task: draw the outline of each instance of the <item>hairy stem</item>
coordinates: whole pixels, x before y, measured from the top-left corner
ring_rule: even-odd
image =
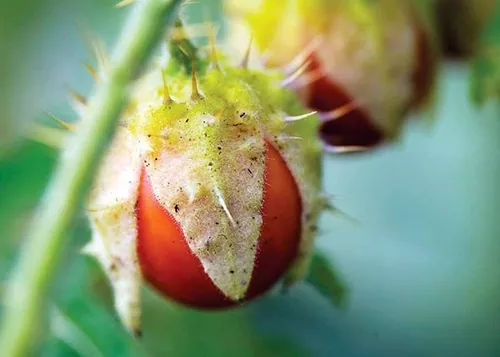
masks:
[[[4,315],[0,330],[0,356],[21,357],[27,354],[35,333],[42,317],[42,311],[48,290],[53,280],[67,232],[87,193],[93,176],[98,166],[102,154],[110,140],[127,99],[127,88],[160,40],[167,26],[171,26],[176,18],[181,0],[142,0],[134,8],[117,44],[106,80],[101,83],[89,104],[89,109],[71,142],[71,146],[63,153],[61,160],[30,228],[6,294]]]

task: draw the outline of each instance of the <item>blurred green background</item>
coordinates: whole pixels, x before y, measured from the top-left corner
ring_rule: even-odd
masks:
[[[469,70],[465,64],[447,63],[443,68],[438,87],[437,122],[431,129],[416,118],[410,121],[402,142],[369,155],[324,158],[326,191],[338,197],[336,203],[340,208],[360,221],[358,225],[327,214],[323,217],[317,246],[327,252],[347,282],[351,294],[345,310],[337,310],[305,284],[294,287],[287,296],[270,296],[241,309],[220,313],[204,313],[174,306],[151,292],[144,291],[144,337],[136,342],[121,327],[112,309],[111,294],[105,278],[95,262],[79,254],[79,249],[90,236],[83,215],[68,236],[66,252],[46,316],[49,328],[39,332],[35,356],[176,356],[303,356],[320,357],[343,356],[500,356],[500,220],[496,217],[500,208],[500,125],[498,105],[491,103],[480,110],[469,101]],[[0,97],[0,301],[8,271],[22,242],[24,227],[41,196],[57,158],[57,151],[33,142],[12,138],[32,121],[46,122],[40,111],[47,109],[68,120],[77,118],[67,103],[68,87],[88,94],[92,81],[81,64],[92,57],[84,44],[81,29],[91,29],[111,45],[128,10],[113,9],[114,0],[12,2],[0,0],[0,71],[2,82]],[[212,18],[220,18],[220,3],[211,0]],[[187,9],[187,15],[193,22],[202,18],[199,12]]]

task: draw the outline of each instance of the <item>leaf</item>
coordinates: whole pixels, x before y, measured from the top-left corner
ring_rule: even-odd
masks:
[[[329,260],[323,253],[316,251],[312,259],[309,275],[307,276],[306,281],[314,287],[320,294],[331,302],[335,307],[345,307],[347,300],[347,288],[338,273]]]
[[[500,4],[498,4],[482,34],[479,50],[477,56],[472,60],[471,69],[471,74],[470,95],[473,102],[479,105],[484,104],[487,100],[500,97],[500,8]]]
[[[310,355],[309,351],[308,351],[301,345],[295,341],[291,339],[283,337],[273,337],[275,336],[267,337],[267,336],[258,342],[260,346],[258,356],[265,357],[305,357]]]
[[[65,267],[65,273],[61,277],[53,308],[50,315],[51,334],[63,341],[77,351],[83,357],[111,357],[115,356],[126,357],[143,357],[148,355],[121,325],[113,309],[105,303],[111,301],[107,281],[98,265],[91,258],[80,255],[76,259],[72,256],[72,262]],[[77,230],[79,236],[88,236],[87,228],[82,226]]]
[[[80,357],[82,356],[64,342],[54,337],[51,338],[47,339],[41,349],[41,353],[37,355],[40,357]]]
[[[51,330],[57,338],[58,338],[76,351],[83,357],[89,357],[93,356],[98,357],[104,357],[100,350],[93,342],[89,335],[86,334],[77,322],[73,321],[70,317],[64,314],[61,310],[56,307],[53,307],[51,315]]]

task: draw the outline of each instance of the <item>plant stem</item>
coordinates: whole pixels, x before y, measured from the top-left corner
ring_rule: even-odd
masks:
[[[49,186],[30,228],[6,294],[4,315],[0,331],[0,356],[17,357],[24,357],[28,352],[41,319],[46,295],[54,277],[68,229],[87,194],[90,184],[104,151],[111,139],[118,119],[128,97],[127,88],[162,37],[167,26],[171,27],[177,17],[178,10],[181,0],[141,0],[134,8],[118,41],[106,79],[100,83],[89,105],[88,111],[71,141],[71,145],[63,154]]]

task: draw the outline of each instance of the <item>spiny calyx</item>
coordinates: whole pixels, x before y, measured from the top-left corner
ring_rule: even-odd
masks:
[[[437,41],[435,41],[431,2],[388,0],[371,1],[359,0],[282,0],[261,0],[258,5],[234,1],[226,1],[227,8],[234,14],[230,33],[235,36],[230,40],[231,46],[239,46],[241,33],[251,32],[268,67],[279,67],[292,74],[283,84],[295,91],[306,106],[318,112],[323,120],[318,132],[326,150],[337,153],[362,152],[398,138],[401,133],[408,112],[430,103],[437,69]],[[340,116],[329,114],[347,105],[353,105],[353,109]]]
[[[220,70],[208,71],[206,57],[194,57],[188,52],[190,70],[174,56],[165,68],[153,69],[137,83],[129,106],[94,184],[88,207],[93,233],[93,240],[86,249],[100,260],[114,287],[117,310],[126,326],[137,332],[140,324],[140,286],[143,278],[169,298],[188,305],[204,308],[225,307],[262,295],[283,276],[289,285],[307,274],[317,217],[324,206],[320,194],[320,145],[316,138],[318,119],[313,115],[293,120],[306,112],[292,93],[280,85],[284,78],[278,73],[257,71],[226,65]]]

